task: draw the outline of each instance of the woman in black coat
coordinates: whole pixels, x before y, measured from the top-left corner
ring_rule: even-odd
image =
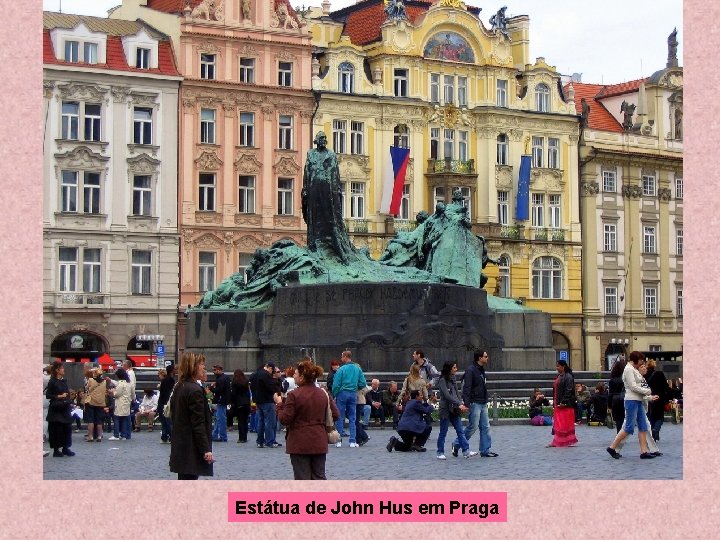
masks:
[[[616,432],[619,433],[625,418],[625,408],[624,404],[625,392],[622,376],[626,363],[624,358],[617,360],[612,367],[608,387],[608,405],[616,428]]]
[[[663,372],[656,369],[656,361],[651,359],[647,361],[647,371],[645,378],[651,390],[652,395],[657,395],[659,399],[649,402],[648,419],[650,419],[652,436],[655,441],[659,441],[659,433],[664,420],[665,411],[665,407],[669,402],[669,388],[666,376]]]
[[[178,474],[178,480],[196,480],[200,476],[212,476],[214,459],[211,446],[212,414],[202,386],[197,382],[207,380],[204,355],[184,352],[178,368],[178,382],[174,388],[170,402],[171,408],[172,433],[170,459],[170,471]]]
[[[51,377],[46,388],[46,397],[50,401],[46,419],[48,423],[49,445],[54,450],[53,457],[74,456],[74,452],[70,450],[72,443],[72,429],[71,402],[68,385],[64,378],[64,366],[63,362],[55,361],[51,367]]]
[[[251,400],[250,395],[249,382],[247,377],[242,370],[238,368],[234,372],[231,384],[231,394],[230,398],[232,414],[238,419],[238,443],[246,443],[248,431],[248,419],[250,411],[250,404]]]

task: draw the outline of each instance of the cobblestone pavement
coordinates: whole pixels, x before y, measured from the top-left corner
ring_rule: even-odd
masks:
[[[436,421],[425,453],[388,453],[385,447],[391,435],[397,434],[390,429],[370,428],[368,432],[371,439],[364,447],[350,449],[346,444],[341,448],[330,447],[326,469],[329,480],[351,479],[356,480],[394,479],[399,480],[436,479],[440,480],[499,479],[568,479],[660,479],[683,479],[683,425],[664,424],[661,433],[660,449],[665,455],[652,460],[640,460],[637,434],[628,438],[619,461],[612,459],[605,450],[615,435],[615,431],[602,427],[577,426],[576,432],[580,444],[571,448],[545,448],[551,439],[550,428],[525,425],[503,425],[491,427],[492,450],[500,455],[495,458],[453,458],[450,452],[451,430],[446,441],[446,461],[437,461],[435,449],[439,426]],[[170,445],[160,444],[160,435],[157,431],[133,433],[131,441],[109,441],[107,433],[102,443],[86,443],[82,432],[73,434],[73,450],[78,454],[74,457],[44,458],[44,479],[175,479],[168,467]],[[286,449],[257,449],[253,433],[248,443],[236,444],[236,431],[228,432],[230,443],[213,443],[216,460],[213,479],[226,480],[255,479],[292,479],[292,471]],[[479,442],[477,432],[471,440],[471,450],[477,450]],[[285,434],[278,434],[278,441],[283,441]]]

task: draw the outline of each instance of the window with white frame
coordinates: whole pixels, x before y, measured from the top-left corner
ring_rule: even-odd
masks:
[[[447,105],[448,104],[454,104],[454,82],[455,84],[454,76],[449,75],[445,75],[443,83],[443,103]]]
[[[351,182],[350,185],[351,189],[350,196],[350,217],[352,218],[361,219],[365,217],[365,182]]]
[[[537,259],[533,262],[532,273],[533,298],[558,299],[562,298],[562,266],[560,260],[551,256],[544,256]]]
[[[615,170],[602,170],[602,188],[603,192],[613,193],[617,193],[617,174]]]
[[[152,216],[152,193],[151,176],[147,175],[134,175],[133,180],[132,207],[132,215],[137,216]]]
[[[538,193],[531,193],[531,226],[534,228],[540,228],[544,227],[544,194]]]
[[[333,130],[332,134],[333,140],[333,149],[336,154],[345,154],[347,149],[346,140],[347,120],[333,120]]]
[[[200,79],[213,80],[215,79],[216,65],[216,54],[200,53]]]
[[[350,136],[351,138],[350,153],[354,155],[362,155],[364,150],[364,122],[351,121],[351,132]]]
[[[462,76],[458,76],[458,107],[467,107],[468,100],[467,99],[468,92],[467,85],[467,77]]]
[[[293,64],[290,62],[286,62],[280,61],[278,64],[278,86],[288,87],[292,86],[292,76]]]
[[[215,144],[216,138],[216,109],[211,109],[201,108],[200,125],[200,143],[207,144]]]
[[[604,296],[605,310],[605,315],[618,315],[618,300],[617,287],[613,286],[607,286],[603,289],[605,290]]]
[[[402,148],[409,148],[409,130],[406,124],[400,124],[395,126],[394,131],[394,146]]]
[[[461,161],[467,161],[468,159],[469,131],[458,131],[458,159]]]
[[[293,117],[290,115],[279,115],[279,139],[278,144],[280,149],[292,150],[293,146]]]
[[[559,154],[560,146],[560,140],[556,138],[548,138],[548,168],[557,169],[560,167],[560,158]]]
[[[71,101],[63,101],[61,108],[61,138],[71,140],[97,141],[101,141],[101,105],[96,103],[83,103]],[[82,134],[79,127],[82,126]]]
[[[435,187],[433,191],[433,196],[434,206],[435,206],[440,202],[445,202],[445,194],[446,192],[445,187]]]
[[[150,58],[151,50],[147,48],[137,47],[136,50],[136,58],[135,67],[138,69],[150,69]]]
[[[675,180],[675,198],[678,199],[683,199],[683,178],[681,177],[676,177]]]
[[[255,58],[240,58],[239,81],[246,84],[255,84]]]
[[[676,315],[679,319],[683,317],[683,290],[684,289],[680,288],[676,290]]]
[[[354,77],[355,69],[352,63],[348,62],[342,62],[338,68],[338,77],[339,91],[343,93],[354,93]]]
[[[644,298],[645,316],[657,316],[657,287],[644,287]]]
[[[240,175],[239,178],[239,213],[251,214],[255,213],[255,204],[256,182],[255,176]]]
[[[66,40],[64,44],[64,59],[66,62],[79,63],[79,42],[72,40]]]
[[[152,144],[152,114],[153,112],[151,108],[135,107],[133,111],[133,143],[140,145],[148,145]]]
[[[648,350],[651,352],[661,352],[662,350],[662,345],[656,344],[651,344],[648,346]]]
[[[642,187],[644,196],[656,196],[656,181],[654,175],[642,175]]]
[[[657,253],[656,232],[656,226],[643,226],[643,253],[650,254]]]
[[[246,282],[248,278],[247,273],[251,265],[253,254],[249,253],[239,253],[238,273],[240,273],[243,277],[243,281]]]
[[[246,147],[254,147],[254,126],[255,114],[251,112],[240,112],[240,128],[239,145]]]
[[[546,84],[542,83],[535,86],[535,99],[536,111],[541,112],[549,112],[550,94],[549,88]]]
[[[511,289],[510,276],[510,261],[508,256],[504,255],[498,258],[498,266],[500,282],[499,293],[499,297],[509,297]]]
[[[147,295],[151,294],[151,260],[152,262],[151,252],[147,250],[132,250],[131,255],[131,295]]]
[[[289,178],[278,178],[278,215],[293,215],[293,179]]]
[[[676,230],[676,253],[679,257],[683,255],[683,228],[679,226]]]
[[[508,107],[508,80],[498,79],[496,82],[496,105],[500,107]]]
[[[216,261],[216,252],[199,251],[199,292],[206,292],[215,289]]]
[[[435,160],[439,159],[440,132],[440,128],[434,127],[430,129],[430,158]]]
[[[508,136],[505,134],[501,134],[497,136],[496,157],[496,163],[499,165],[507,165],[509,161],[509,145]]]
[[[453,159],[454,155],[455,139],[455,131],[451,129],[443,129],[443,155],[444,159]]]
[[[509,221],[509,191],[497,191],[498,209],[498,220],[500,225],[508,225]]]
[[[198,209],[200,211],[214,212],[216,209],[216,173],[199,173],[199,186]]]
[[[544,137],[540,137],[532,136],[532,166],[535,168],[543,168],[544,141]]]
[[[609,224],[605,223],[603,227],[604,231],[604,251],[609,252],[617,252],[617,229],[615,224]]]
[[[561,196],[558,194],[550,194],[548,197],[549,204],[548,209],[549,222],[548,224],[550,228],[558,229],[562,227],[561,214]]]
[[[76,292],[95,293],[101,291],[101,272],[102,268],[101,257],[101,250],[96,248],[59,247],[59,292]],[[78,274],[80,259],[82,263],[82,272]]]
[[[63,170],[61,173],[61,212],[74,213],[78,213],[80,208],[82,213],[89,214],[100,214],[100,209],[101,193],[100,176],[100,172]]]
[[[84,55],[84,62],[88,64],[98,64],[98,43],[86,42],[83,45]]]
[[[410,184],[404,184],[400,206],[399,219],[405,220],[409,220],[411,211],[410,208]]]
[[[406,69],[394,68],[394,96],[399,97],[408,97],[408,70]]]
[[[431,73],[430,76],[430,99],[431,103],[440,104],[440,74]]]

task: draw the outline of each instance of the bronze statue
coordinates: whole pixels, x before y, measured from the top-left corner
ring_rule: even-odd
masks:
[[[507,7],[503,6],[495,14],[490,17],[489,21],[491,25],[491,30],[498,30],[503,35],[508,38],[510,37],[507,28],[507,19],[505,14]]]
[[[582,109],[581,116],[581,128],[585,128],[588,126],[590,110],[590,106],[587,102],[585,98],[581,98],[581,105]]]
[[[387,19],[402,20],[406,20],[407,18],[406,9],[402,0],[390,0],[387,5],[384,9],[387,15]]]
[[[307,227],[307,247],[310,252],[316,252],[322,255],[338,257],[345,264],[349,263],[355,251],[348,237],[342,215],[341,199],[342,195],[338,161],[335,153],[327,147],[327,136],[320,130],[313,141],[318,147],[308,151],[304,171],[301,199],[303,217]]]
[[[668,53],[667,68],[678,67],[677,49],[678,49],[677,33],[677,29],[675,27],[674,29],[667,39],[668,49]]]
[[[633,126],[632,115],[633,117],[636,107],[636,105],[630,103],[624,100],[621,105],[621,111],[624,115],[622,126],[625,131],[629,131]]]

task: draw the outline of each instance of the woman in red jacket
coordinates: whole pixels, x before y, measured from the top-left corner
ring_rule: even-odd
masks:
[[[326,410],[329,403],[334,421],[339,417],[339,412],[334,402],[323,389],[316,386],[316,379],[323,375],[323,369],[310,361],[302,361],[295,367],[294,378],[298,388],[288,393],[285,403],[279,393],[274,395],[278,420],[287,427],[286,442],[286,453],[290,454],[295,480],[326,480],[325,467],[328,444],[326,428]]]

